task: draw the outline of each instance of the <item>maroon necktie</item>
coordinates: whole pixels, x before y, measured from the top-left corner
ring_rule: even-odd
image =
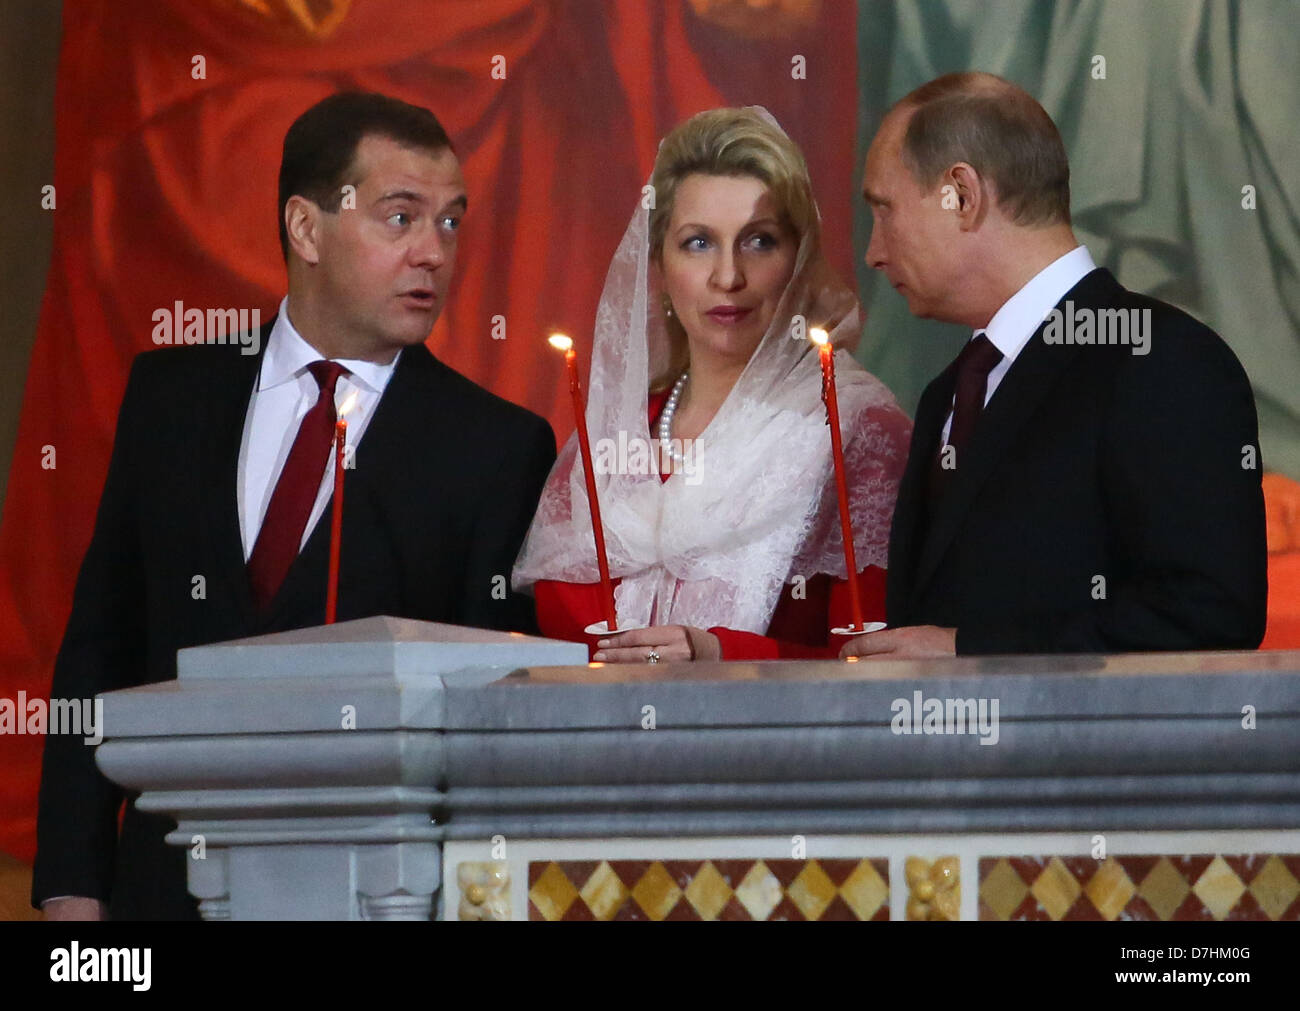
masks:
[[[336,415],[334,398],[337,379],[349,370],[334,362],[322,360],[308,366],[320,389],[317,401],[302,419],[295,439],[273,492],[248,564],[248,571],[255,604],[262,613],[269,607],[298,553],[303,533],[317,497],[335,433]]]
[[[935,458],[932,471],[931,498],[936,502],[944,493],[953,474],[962,464],[962,455],[965,451],[984,405],[989,372],[1002,360],[1003,355],[984,334],[980,333],[967,343],[957,358],[953,414],[947,444],[953,447],[952,462],[956,468],[945,468],[942,464],[945,454],[942,444]]]

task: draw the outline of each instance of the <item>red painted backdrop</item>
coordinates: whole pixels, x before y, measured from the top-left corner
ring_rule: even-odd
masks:
[[[434,353],[482,384],[549,417],[561,439],[573,428],[563,410],[561,365],[542,344],[546,327],[558,325],[579,336],[590,329],[605,270],[650,169],[658,140],[672,125],[700,109],[725,104],[764,104],[805,148],[821,203],[831,260],[850,279],[850,210],[855,181],[855,4],[850,0],[787,0],[757,16],[734,0],[310,0],[310,19],[283,0],[63,0],[64,33],[58,78],[54,251],[29,373],[0,540],[0,698],[45,694],[108,462],[116,413],[132,355],[151,347],[152,312],[177,300],[199,307],[260,307],[266,320],[285,290],[275,219],[279,151],[287,125],[313,102],[340,88],[376,89],[432,108],[450,132],[461,158],[471,199],[452,298],[429,342]],[[31,860],[41,739],[0,735],[0,849]],[[491,340],[491,319],[506,316],[506,340]],[[491,76],[496,56],[505,57],[505,80]],[[806,78],[791,74],[796,55],[806,60]],[[55,449],[55,468],[41,467],[46,446]]]

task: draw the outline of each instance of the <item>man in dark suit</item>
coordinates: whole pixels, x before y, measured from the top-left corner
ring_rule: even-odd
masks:
[[[866,262],[884,273],[918,316],[965,324],[975,332],[959,357],[922,394],[892,528],[887,593],[889,629],[850,640],[842,655],[887,658],[983,654],[1256,648],[1263,637],[1267,595],[1265,526],[1256,414],[1248,379],[1232,351],[1212,330],[1170,305],[1130,292],[1094,262],[1070,229],[1068,164],[1058,132],[1042,107],[1022,89],[990,74],[965,73],[938,77],[903,99],[886,116],[867,156],[863,193],[875,217]]]
[[[533,623],[530,600],[509,593],[509,574],[556,452],[553,434],[545,420],[490,394],[433,357],[424,345],[448,291],[467,196],[448,137],[430,112],[380,95],[344,94],[328,98],[299,117],[286,136],[280,176],[280,229],[290,288],[274,321],[259,333],[256,356],[236,342],[157,350],[136,357],[123,398],[109,471],[54,674],[53,697],[74,698],[175,677],[177,651],[184,647],[320,624],[325,618],[336,404],[351,401],[337,619],[383,614],[502,629],[528,629]],[[186,851],[163,842],[174,822],[135,810],[134,799],[103,777],[80,738],[52,735],[46,739],[32,899],[51,918],[196,918],[196,905],[186,891]]]

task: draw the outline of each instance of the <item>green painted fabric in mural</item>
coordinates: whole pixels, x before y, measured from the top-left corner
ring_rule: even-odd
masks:
[[[1217,330],[1241,358],[1255,390],[1265,468],[1300,479],[1300,169],[1300,69],[1300,4],[1293,0],[1146,0],[1140,3],[1115,0],[861,0],[859,8],[860,131],[863,154],[888,106],[921,83],[952,70],[983,69],[1017,82],[1040,100],[1061,130],[1071,163],[1072,213],[1076,234],[1125,286],[1177,304]],[[859,265],[867,317],[859,358],[913,411],[923,387],[955,356],[969,331],[911,317],[903,299],[864,265]],[[857,249],[865,252],[871,219],[863,206],[855,223]]]

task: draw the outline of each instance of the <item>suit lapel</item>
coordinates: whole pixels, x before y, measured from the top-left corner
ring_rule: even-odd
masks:
[[[889,550],[886,609],[889,624],[907,624],[905,609],[910,605],[915,579],[919,537],[923,537],[930,463],[937,450],[943,424],[952,400],[956,369],[954,362],[925,388],[918,404],[907,463],[901,480],[892,524]]]
[[[1049,345],[1042,340],[1046,320],[1042,322],[1001,381],[992,399],[984,410],[952,477],[948,488],[926,531],[911,591],[914,602],[934,574],[983,484],[1013,445],[1063,371],[1067,368],[1082,346],[1073,344]],[[1119,287],[1107,270],[1098,269],[1089,273],[1057,302],[1058,309],[1068,300],[1090,305],[1103,301],[1108,287]],[[948,397],[943,403],[946,409],[951,398],[953,378],[948,383]],[[920,461],[922,481],[930,460]],[[931,453],[936,450],[938,434],[928,445]],[[947,410],[939,414],[940,428]]]
[[[422,343],[403,350],[392,378],[380,399],[375,414],[367,427],[362,445],[356,460],[358,483],[369,491],[384,488],[381,476],[410,465],[411,433],[423,433],[430,425],[430,410],[438,405],[434,388],[439,369],[444,368]]]
[[[214,394],[208,401],[199,436],[201,451],[195,454],[195,480],[202,493],[202,512],[205,535],[215,573],[229,585],[242,622],[247,626],[255,622],[256,614],[246,571],[238,505],[238,462],[248,407],[266,350],[267,343],[275,317],[262,327],[259,354],[251,356],[236,353],[225,360],[228,373],[210,384]]]

